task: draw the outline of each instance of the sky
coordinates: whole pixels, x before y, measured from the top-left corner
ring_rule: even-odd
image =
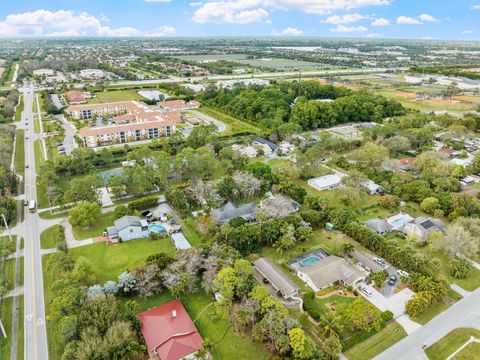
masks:
[[[0,37],[37,36],[231,36],[311,36],[334,37],[392,38],[474,40],[480,40],[480,0],[190,0],[7,0],[3,0],[0,9]]]

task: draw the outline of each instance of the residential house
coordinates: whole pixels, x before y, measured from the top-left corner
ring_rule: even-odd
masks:
[[[66,93],[65,92],[65,96],[69,104],[82,104],[86,103],[88,98],[89,99],[93,97],[92,96],[90,92],[77,91],[73,90]]]
[[[250,203],[236,206],[232,202],[228,202],[222,207],[211,211],[211,215],[213,219],[216,223],[228,223],[231,219],[235,218],[240,217],[249,222],[254,222],[256,219],[256,215],[259,210],[258,206],[254,203]]]
[[[354,266],[348,263],[342,258],[331,255],[313,263],[310,265],[304,266],[297,269],[297,275],[311,288],[316,292],[334,284],[341,284],[355,287],[355,285],[366,280],[366,274]]]
[[[203,341],[195,325],[188,314],[183,305],[178,299],[137,314],[141,324],[141,331],[145,341],[150,359],[155,360],[174,360],[190,358],[193,359],[196,352],[202,348]]]
[[[367,180],[364,184],[364,186],[367,190],[370,195],[374,195],[379,194],[383,192],[383,188],[379,185],[375,183],[375,182],[371,180]]]
[[[269,282],[274,289],[281,293],[282,296],[286,299],[290,299],[298,295],[299,287],[280,269],[267,258],[260,258],[254,261],[255,270],[265,279]]]
[[[327,175],[311,179],[308,180],[308,185],[320,191],[333,189],[337,187],[341,184],[343,175],[341,176],[337,174],[331,174]]]
[[[435,231],[442,231],[445,226],[441,220],[427,217],[420,217],[411,222],[406,224],[398,230],[407,235],[415,234],[420,238],[418,239],[422,239],[427,235]]]
[[[371,230],[376,233],[380,235],[383,235],[393,230],[393,226],[388,223],[382,219],[377,218],[373,218],[364,222],[363,224]]]
[[[400,165],[400,169],[403,171],[409,171],[413,169],[414,160],[415,159],[411,157],[407,157],[399,160]]]
[[[258,137],[253,140],[253,145],[261,146],[266,154],[275,153],[279,148],[280,147],[276,144],[268,140]]]
[[[150,234],[147,221],[138,217],[134,216],[126,215],[114,221],[114,226],[108,227],[107,230],[108,237],[112,240],[116,240],[120,239],[124,241],[132,240],[142,238],[147,238]]]

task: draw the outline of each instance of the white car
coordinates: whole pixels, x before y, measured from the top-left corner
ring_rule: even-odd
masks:
[[[385,261],[385,260],[382,259],[378,257],[374,257],[373,260],[379,264],[384,267],[387,267],[387,265]]]
[[[402,277],[409,277],[409,273],[403,270],[399,270],[401,269],[397,270],[397,274]]]
[[[374,294],[366,287],[362,287],[361,290],[367,297],[370,297]]]

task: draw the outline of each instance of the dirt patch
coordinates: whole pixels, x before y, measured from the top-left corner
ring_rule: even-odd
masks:
[[[415,99],[417,94],[409,92],[404,92],[398,91],[393,93],[395,94],[393,95],[407,99]]]
[[[336,289],[336,290],[320,296],[316,296],[317,299],[321,299],[328,298],[328,297],[336,295],[346,297],[355,297],[355,295],[351,292],[345,289]]]

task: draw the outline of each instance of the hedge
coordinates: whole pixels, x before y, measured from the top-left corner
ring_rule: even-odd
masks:
[[[335,285],[331,285],[317,292],[317,294],[318,296],[322,296],[331,292],[335,290],[336,286]]]
[[[380,322],[381,326],[379,330],[372,329],[370,330],[363,330],[354,334],[354,335],[349,338],[342,343],[342,351],[345,352],[353,347],[358,344],[366,340],[377,333],[377,332],[386,327],[387,324],[392,320],[394,315],[391,311],[387,310],[381,314],[381,320]]]
[[[326,307],[324,311],[324,309],[319,303],[315,301],[315,293],[313,292],[308,292],[304,294],[303,305],[304,310],[307,311],[310,316],[316,320],[319,321],[321,315],[325,313],[326,309]]]
[[[155,207],[158,203],[158,197],[148,197],[143,199],[135,200],[133,201],[128,204],[128,211],[133,212],[137,210],[140,211],[150,208]]]

